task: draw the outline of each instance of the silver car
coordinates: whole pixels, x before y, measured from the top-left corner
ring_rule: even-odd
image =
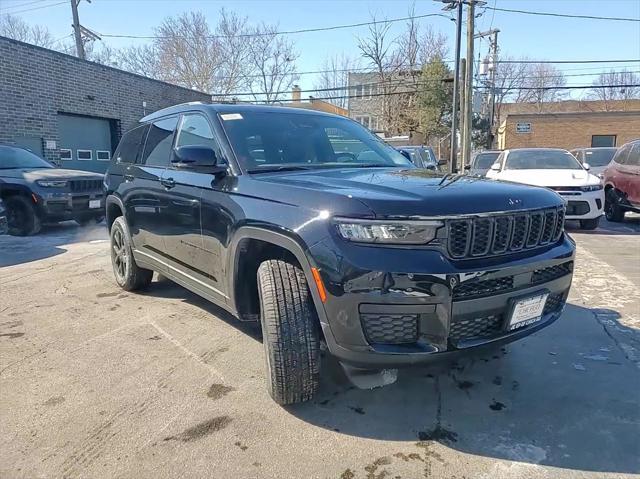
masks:
[[[484,151],[473,153],[470,164],[465,166],[465,170],[471,175],[476,176],[485,176],[488,171],[497,159],[501,152],[500,150],[486,150]]]
[[[591,174],[601,177],[603,172],[611,161],[618,148],[614,147],[593,147],[589,148],[580,148],[569,151],[584,165],[589,165],[589,170]]]

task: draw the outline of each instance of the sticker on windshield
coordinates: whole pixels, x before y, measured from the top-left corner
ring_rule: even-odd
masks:
[[[227,114],[222,114],[220,115],[222,119],[223,120],[227,121],[232,120],[239,120],[243,119],[242,115],[238,113],[229,113]]]

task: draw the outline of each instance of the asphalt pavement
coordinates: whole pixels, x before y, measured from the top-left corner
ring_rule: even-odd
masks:
[[[330,358],[325,361],[320,395],[310,403],[284,408],[271,401],[264,387],[264,364],[260,332],[254,325],[241,322],[168,280],[159,279],[143,294],[125,293],[113,282],[104,227],[80,228],[71,223],[46,228],[41,235],[30,238],[0,237],[0,478],[70,477],[105,478],[233,477],[378,478],[573,478],[640,477],[640,219],[636,217],[621,225],[604,222],[596,232],[570,231],[579,248],[570,302],[559,322],[521,341],[454,362],[400,371],[397,383],[371,391],[353,388]]]

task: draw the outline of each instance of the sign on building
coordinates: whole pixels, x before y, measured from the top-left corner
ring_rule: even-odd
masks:
[[[520,122],[516,123],[516,132],[519,133],[530,133],[531,131],[531,123],[529,122]]]

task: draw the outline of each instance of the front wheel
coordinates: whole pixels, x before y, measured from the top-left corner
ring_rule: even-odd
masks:
[[[605,198],[605,215],[607,220],[613,222],[624,222],[625,211],[620,207],[619,202],[617,195],[613,189],[607,191]]]
[[[36,234],[41,230],[41,221],[30,198],[25,196],[11,196],[5,200],[9,233],[10,235],[23,236],[28,236]]]
[[[117,217],[111,228],[110,235],[111,260],[115,278],[119,286],[127,291],[132,291],[142,289],[150,284],[153,276],[153,271],[139,267],[136,263],[132,253],[131,241],[127,225],[123,217]]]
[[[261,321],[266,361],[266,370],[268,391],[274,401],[281,405],[303,402],[311,399],[315,394],[319,385],[320,359],[320,340],[318,320],[303,271],[296,265],[280,260],[269,260],[261,263],[257,274],[261,311]]]
[[[598,225],[599,225],[600,217],[593,219],[580,220],[580,228],[584,230],[593,230],[597,229]]]

